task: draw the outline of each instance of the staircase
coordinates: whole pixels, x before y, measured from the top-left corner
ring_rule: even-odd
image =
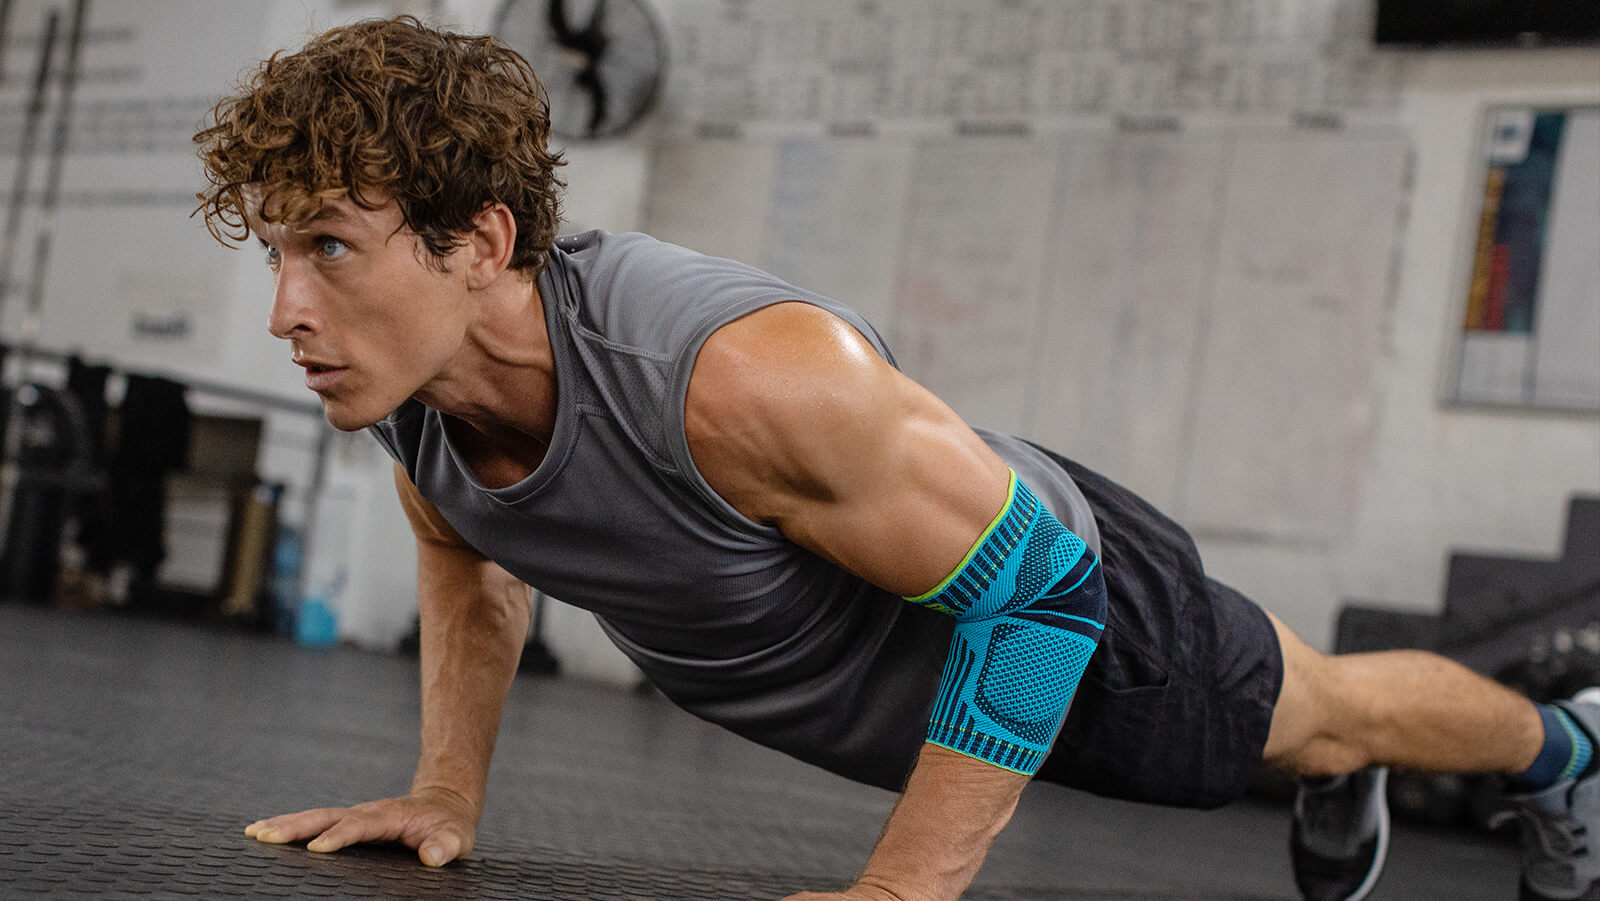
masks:
[[[1409,647],[1433,650],[1457,660],[1482,673],[1499,678],[1532,664],[1575,655],[1589,655],[1600,665],[1600,497],[1577,497],[1570,499],[1562,555],[1554,560],[1454,552],[1450,559],[1442,614],[1431,615],[1360,604],[1348,604],[1340,611],[1334,649],[1339,653]]]

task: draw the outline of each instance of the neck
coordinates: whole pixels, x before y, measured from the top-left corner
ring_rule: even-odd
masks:
[[[550,445],[556,417],[557,386],[554,359],[537,281],[518,277],[497,282],[497,290],[484,291],[478,317],[469,330],[457,361],[444,373],[417,392],[413,398],[452,419],[452,436],[476,458],[499,466],[511,461],[531,472]]]

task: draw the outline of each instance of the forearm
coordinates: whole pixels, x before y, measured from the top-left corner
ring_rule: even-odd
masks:
[[[909,600],[954,616],[957,623],[939,692],[930,714],[928,740],[870,871],[905,879],[906,889],[931,899],[956,898],[975,875],[993,839],[1009,819],[1023,786],[1045,759],[1106,621],[1106,595],[1096,555],[1013,476],[1008,502],[958,568],[933,590]]]
[[[931,744],[925,744],[907,785],[860,880],[859,886],[874,888],[899,901],[955,901],[975,877],[993,841],[1011,817],[1028,777]]]
[[[412,789],[444,789],[458,794],[475,808],[482,809],[490,764],[504,702],[516,670],[529,621],[528,592],[524,586],[485,563],[478,563],[471,579],[459,568],[438,567],[418,579],[421,608],[421,754]]]

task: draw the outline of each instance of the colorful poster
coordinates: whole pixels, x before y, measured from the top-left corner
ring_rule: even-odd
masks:
[[[1595,278],[1600,258],[1600,108],[1504,107],[1489,111],[1484,137],[1484,187],[1464,316],[1455,399],[1461,402],[1578,409],[1600,409],[1600,281]]]
[[[1492,120],[1487,151],[1489,166],[1465,326],[1466,330],[1532,333],[1545,228],[1549,215],[1558,154],[1567,115],[1564,111],[1537,112],[1526,109],[1500,111]]]

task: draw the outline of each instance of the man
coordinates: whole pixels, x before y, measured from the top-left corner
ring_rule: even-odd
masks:
[[[270,332],[287,341],[333,426],[370,430],[396,460],[396,484],[417,536],[422,627],[422,754],[406,797],[280,816],[250,824],[247,835],[328,852],[360,841],[401,840],[436,867],[471,851],[499,718],[528,622],[524,581],[587,609],[666,695],[693,713],[836,773],[904,792],[858,882],[834,899],[951,899],[965,890],[1031,776],[1122,798],[1211,807],[1238,797],[1263,761],[1305,778],[1291,840],[1298,881],[1309,898],[1362,898],[1378,875],[1387,838],[1382,767],[1504,773],[1521,780],[1530,836],[1523,897],[1566,899],[1600,894],[1600,861],[1587,855],[1583,827],[1600,825],[1600,786],[1590,762],[1600,706],[1582,701],[1542,708],[1444,659],[1417,651],[1325,658],[1248,600],[1205,576],[1188,535],[1124,489],[1029,442],[969,428],[943,403],[900,373],[873,328],[848,308],[749,268],[636,236],[592,233],[557,240],[560,157],[547,151],[544,94],[524,61],[491,38],[445,34],[406,18],[336,29],[264,63],[197,138],[211,184],[199,198],[213,232],[258,238],[275,278]]]

